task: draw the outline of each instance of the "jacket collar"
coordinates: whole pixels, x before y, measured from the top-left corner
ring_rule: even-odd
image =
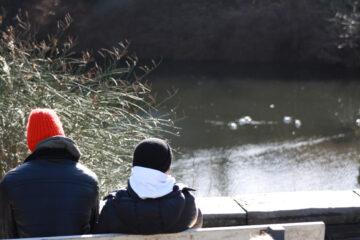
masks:
[[[78,161],[80,159],[81,153],[74,141],[69,138],[61,136],[57,136],[53,137],[47,138],[39,142],[36,146],[34,152],[27,157],[25,161],[25,162],[36,159],[43,158],[54,158],[52,157],[59,158],[66,158],[74,161]]]

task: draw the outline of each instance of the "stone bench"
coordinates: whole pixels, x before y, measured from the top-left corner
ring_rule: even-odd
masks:
[[[191,229],[183,232],[170,234],[142,235],[116,234],[105,234],[83,235],[69,236],[53,237],[31,238],[22,238],[29,240],[80,240],[84,238],[90,238],[96,240],[175,240],[181,240],[185,239],[198,240],[217,240],[221,239],[226,240],[248,240],[253,236],[257,235],[264,231],[273,231],[277,232],[282,231],[283,235],[279,238],[275,238],[275,240],[320,240],[324,240],[325,234],[325,226],[323,222],[308,222],[306,223],[292,223],[284,224],[262,225],[255,225],[231,227],[205,228],[197,229]]]

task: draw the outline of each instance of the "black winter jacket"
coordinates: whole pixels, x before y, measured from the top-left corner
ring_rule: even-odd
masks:
[[[183,231],[192,227],[201,227],[202,223],[202,215],[200,211],[196,206],[194,197],[190,192],[192,189],[179,185],[175,185],[172,192],[162,197],[153,199],[141,199],[133,190],[129,183],[127,189],[123,189],[113,192],[105,198],[106,202],[100,214],[99,221],[95,228],[95,233],[115,233],[146,234],[170,233]]]
[[[20,238],[50,236],[83,234],[90,233],[98,218],[99,193],[97,177],[94,173],[78,162],[80,157],[80,153],[74,142],[68,138],[57,136],[43,140],[37,145],[35,150],[25,161],[22,165],[8,172],[0,182],[0,238]]]

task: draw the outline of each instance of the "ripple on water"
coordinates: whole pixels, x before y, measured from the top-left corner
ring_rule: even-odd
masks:
[[[173,165],[173,172],[177,180],[197,188],[197,196],[239,195],[238,194],[267,192],[311,190],[334,190],[351,189],[357,186],[357,177],[359,173],[359,166],[358,157],[360,153],[357,146],[359,141],[345,141],[344,133],[330,137],[316,138],[300,138],[288,141],[257,144],[255,145],[250,144],[234,147],[229,149],[223,148],[215,148],[195,150],[180,157]]]

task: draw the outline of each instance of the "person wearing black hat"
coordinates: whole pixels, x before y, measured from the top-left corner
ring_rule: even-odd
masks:
[[[140,142],[135,149],[133,157],[133,168],[129,179],[127,188],[122,189],[112,192],[105,198],[106,202],[100,213],[99,220],[95,228],[95,233],[118,233],[141,234],[147,234],[170,233],[183,231],[189,228],[196,228],[202,226],[202,216],[201,212],[196,206],[194,196],[190,193],[194,190],[181,184],[176,184],[174,178],[170,176],[170,167],[173,156],[170,146],[163,140],[156,138],[150,138]]]

